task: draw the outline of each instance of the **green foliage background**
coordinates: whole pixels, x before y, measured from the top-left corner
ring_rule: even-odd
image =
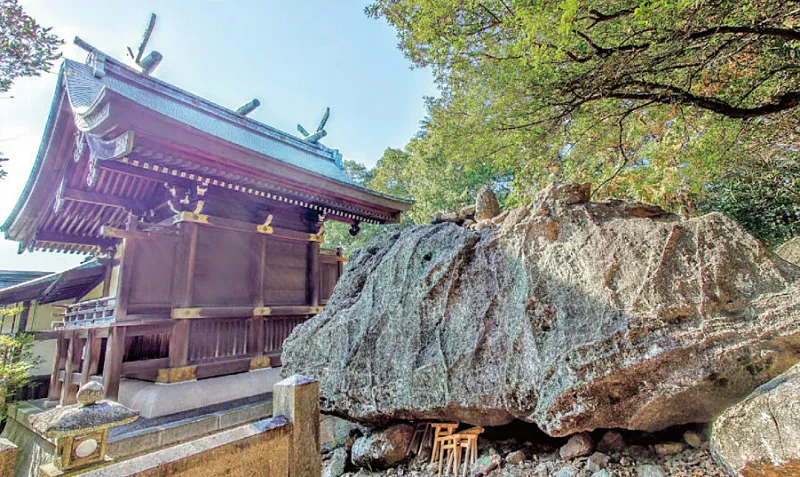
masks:
[[[403,150],[387,149],[374,170],[357,173],[370,188],[417,201],[408,217],[414,223],[425,223],[436,211],[453,210],[472,201],[480,185],[492,184],[506,207],[520,206],[549,181],[593,182],[595,200],[613,197],[653,203],[686,216],[720,210],[741,222],[749,231],[772,246],[800,233],[800,178],[798,134],[800,94],[800,6],[793,1],[579,0],[548,1],[543,0],[376,0],[366,13],[386,20],[398,30],[399,47],[415,66],[431,67],[442,94],[428,100],[429,117]]]

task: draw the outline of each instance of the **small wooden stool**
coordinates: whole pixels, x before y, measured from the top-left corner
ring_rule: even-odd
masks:
[[[433,431],[433,442],[431,458],[431,462],[435,463],[439,457],[440,452],[439,452],[442,438],[453,434],[460,424],[456,423],[430,423],[430,427]]]

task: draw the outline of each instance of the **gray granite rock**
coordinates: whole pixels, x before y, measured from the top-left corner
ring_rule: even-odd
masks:
[[[526,459],[525,453],[521,450],[517,450],[508,454],[505,459],[506,463],[514,465],[518,464],[522,462]]]
[[[628,445],[620,432],[611,430],[604,433],[601,439],[597,444],[597,451],[608,454],[613,453],[620,452]]]
[[[714,459],[732,475],[775,476],[787,476],[800,475],[800,363],[785,373],[760,387],[740,403],[728,409],[714,422],[710,442],[711,451]]]
[[[570,465],[562,467],[552,474],[552,477],[575,477],[579,473],[578,469]]]
[[[686,444],[683,442],[663,442],[655,445],[655,451],[658,455],[665,456],[673,455],[678,454],[686,448]]]
[[[637,477],[667,477],[666,473],[662,467],[656,464],[644,464],[636,467],[636,473]]]
[[[783,244],[776,249],[776,253],[785,260],[800,266],[800,237],[796,237],[788,241]]]
[[[700,433],[694,431],[688,430],[683,435],[683,441],[688,445],[694,448],[698,449],[702,447],[703,443],[703,439]]]
[[[379,469],[393,467],[403,462],[406,457],[405,452],[413,434],[413,427],[407,424],[398,424],[357,439],[351,450],[351,461],[355,466],[373,469]]]
[[[502,465],[502,461],[499,455],[495,454],[491,455],[480,456],[470,467],[470,477],[481,477],[489,475],[493,470],[497,469]]]
[[[500,207],[496,196],[492,189],[488,186],[483,186],[479,191],[477,195],[475,209],[475,220],[479,222],[483,220],[489,220],[500,214]]]
[[[600,428],[617,428],[653,431],[680,424],[709,421],[757,387],[800,361],[800,346],[785,346],[800,341],[800,267],[779,259],[733,221],[718,213],[687,219],[644,204],[620,201],[584,202],[588,194],[578,186],[549,186],[526,206],[509,212],[502,224],[477,233],[452,224],[407,227],[401,232],[388,230],[351,255],[345,271],[323,313],[298,326],[284,344],[282,374],[302,373],[319,378],[322,410],[374,426],[407,419],[451,420],[486,426],[506,424],[516,419],[534,423],[553,437]]]
[[[582,433],[572,436],[559,450],[559,455],[563,460],[567,460],[590,455],[593,451],[595,447],[594,439],[587,433]]]
[[[603,453],[599,452],[595,452],[588,458],[585,469],[593,473],[601,470],[606,468],[610,461],[610,457]]]
[[[105,396],[104,388],[102,384],[94,381],[89,381],[78,389],[76,398],[79,404],[84,406],[94,404],[102,400]]]
[[[346,448],[341,447],[334,450],[323,472],[323,477],[339,477],[344,474],[349,458],[349,456]]]

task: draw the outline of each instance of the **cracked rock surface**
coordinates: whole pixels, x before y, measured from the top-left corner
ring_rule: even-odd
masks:
[[[650,205],[621,201],[589,202],[585,187],[568,184],[548,186],[529,204],[506,214],[503,221],[478,232],[446,223],[389,231],[353,254],[324,312],[296,328],[284,344],[283,375],[299,373],[319,379],[323,411],[372,425],[407,419],[454,420],[476,425],[501,425],[517,419],[535,423],[553,437],[599,428],[618,428],[652,431],[683,423],[706,422],[800,360],[800,267],[780,259],[731,220],[718,213],[687,220]]]
[[[800,475],[800,365],[796,365],[785,373],[758,388],[742,402],[726,410],[715,422],[711,439],[711,451],[716,461],[732,475],[771,477]]]

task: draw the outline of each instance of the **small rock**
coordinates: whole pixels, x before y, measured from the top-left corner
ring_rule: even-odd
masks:
[[[578,469],[572,466],[568,465],[568,466],[563,467],[554,473],[553,472],[552,477],[575,477],[578,473]]]
[[[608,454],[622,451],[627,445],[626,441],[620,432],[616,431],[607,431],[602,437],[597,446],[597,451]]]
[[[630,458],[626,456],[622,456],[619,460],[619,464],[624,467],[630,467],[634,463],[633,459]]]
[[[413,427],[407,424],[398,424],[364,437],[357,439],[352,448],[351,460],[354,465],[372,469],[393,467],[405,460],[405,451],[413,433]]]
[[[681,453],[687,446],[682,442],[664,442],[655,445],[655,451],[658,455],[665,456],[673,455]]]
[[[105,395],[103,385],[95,381],[89,381],[78,389],[76,400],[83,406],[92,405],[103,399]]]
[[[502,462],[499,455],[494,454],[492,455],[486,455],[477,459],[470,468],[470,477],[486,476],[493,470],[499,468]]]
[[[590,455],[594,449],[595,442],[588,433],[580,433],[571,437],[566,444],[559,449],[559,455],[564,460],[569,460],[578,457]]]
[[[459,210],[459,214],[465,217],[471,217],[475,215],[476,209],[476,207],[473,203],[472,205],[468,205],[464,207],[463,207]]]
[[[654,464],[646,464],[636,467],[636,475],[639,477],[666,477],[666,473],[661,466]]]
[[[600,452],[596,452],[591,455],[587,461],[585,469],[591,472],[596,472],[600,470],[605,469],[608,465],[610,461],[610,456]]]
[[[683,439],[685,443],[696,449],[702,448],[703,440],[700,434],[694,431],[686,431],[683,435]]]
[[[349,457],[346,448],[341,447],[334,450],[328,463],[323,472],[323,477],[339,477],[344,474],[347,463]]]
[[[476,200],[475,214],[475,218],[478,222],[491,219],[500,214],[500,207],[496,196],[492,189],[488,185],[484,185],[478,192]]]
[[[520,463],[524,461],[526,457],[523,451],[519,450],[507,454],[506,458],[506,463],[515,465]]]
[[[590,476],[592,477],[613,477],[612,473],[607,469],[602,469],[595,472]]]

